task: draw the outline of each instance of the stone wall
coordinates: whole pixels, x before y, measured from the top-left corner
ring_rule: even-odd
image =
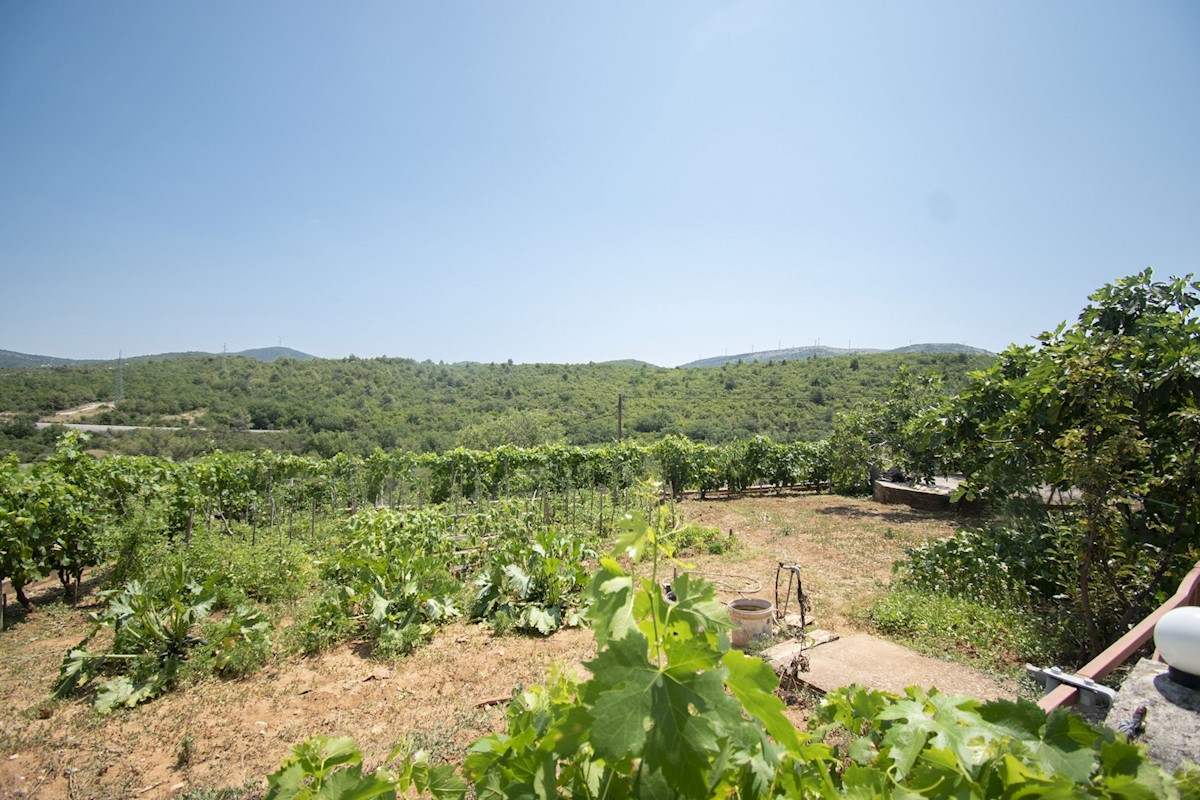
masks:
[[[950,499],[950,494],[947,490],[936,488],[916,487],[906,484],[880,480],[874,482],[873,497],[875,501],[884,504],[902,504],[918,509],[932,511],[950,511],[975,514],[982,510],[982,503],[978,501],[961,501],[953,504]]]

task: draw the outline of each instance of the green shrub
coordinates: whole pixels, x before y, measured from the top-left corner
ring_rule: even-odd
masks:
[[[721,532],[718,528],[706,526],[695,523],[690,523],[671,532],[669,540],[677,553],[685,555],[689,554],[704,553],[716,555],[732,551],[736,549],[739,543],[737,537],[731,533],[726,534]]]
[[[205,640],[209,643],[203,648],[211,658],[212,669],[223,677],[230,678],[242,677],[257,671],[265,663],[271,652],[271,623],[261,611],[249,605],[242,605],[219,622],[210,622],[203,626]]]
[[[190,546],[176,548],[169,558],[177,563],[185,564],[190,572],[206,579],[214,577],[217,589],[216,608],[231,609],[248,600],[269,603],[296,598],[307,590],[313,578],[312,559],[299,542],[261,539],[256,543],[240,534],[231,537],[225,532],[196,529]]]
[[[866,612],[866,618],[874,629],[885,636],[903,640],[921,652],[940,657],[947,657],[995,671],[1011,671],[1026,661],[1044,661],[1048,658],[1047,647],[1038,626],[1020,612],[967,598],[906,588],[896,588],[874,601]]]
[[[933,541],[908,549],[905,560],[898,567],[901,585],[929,592],[983,599],[998,607],[1027,607],[1040,605],[1069,590],[1072,585],[1070,546],[1064,539],[1065,531],[1045,521],[1027,521],[960,531],[950,539]]]
[[[350,638],[356,628],[346,608],[344,590],[334,587],[327,587],[325,591],[313,595],[301,605],[296,617],[298,622],[287,631],[292,648],[307,655],[316,654]]]

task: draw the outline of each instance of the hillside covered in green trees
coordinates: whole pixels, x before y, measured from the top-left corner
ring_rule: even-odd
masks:
[[[187,455],[205,443],[227,448],[256,447],[321,454],[370,452],[376,447],[429,451],[462,446],[485,448],[507,443],[525,445],[559,441],[574,444],[609,442],[617,438],[619,397],[624,437],[648,442],[674,432],[702,442],[723,442],[765,434],[778,441],[815,441],[829,436],[835,415],[879,396],[902,369],[939,374],[951,392],[964,384],[968,373],[991,364],[993,357],[965,354],[883,353],[781,362],[734,363],[707,369],[661,368],[643,364],[439,364],[394,358],[260,362],[249,358],[216,356],[126,363],[121,372],[122,400],[79,421],[108,424],[204,428],[200,431],[138,431],[109,443],[117,451]],[[32,423],[57,411],[114,398],[116,369],[110,363],[0,370],[0,450],[28,457],[49,449],[49,433],[36,431]],[[270,430],[282,433],[246,435],[246,430]]]

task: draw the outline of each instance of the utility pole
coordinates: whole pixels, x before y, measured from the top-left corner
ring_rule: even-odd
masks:
[[[618,393],[617,420],[617,436],[619,444],[622,440],[623,434],[622,415],[623,417],[623,395]]]
[[[116,369],[114,388],[114,403],[123,399],[123,377],[122,373],[123,361],[123,351],[119,351],[118,361]]]

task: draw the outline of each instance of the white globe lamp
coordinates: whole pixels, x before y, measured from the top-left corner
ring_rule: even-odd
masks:
[[[1176,608],[1166,613],[1155,626],[1154,638],[1159,654],[1169,667],[1169,676],[1172,681],[1188,688],[1200,690],[1200,606],[1185,606]]]

